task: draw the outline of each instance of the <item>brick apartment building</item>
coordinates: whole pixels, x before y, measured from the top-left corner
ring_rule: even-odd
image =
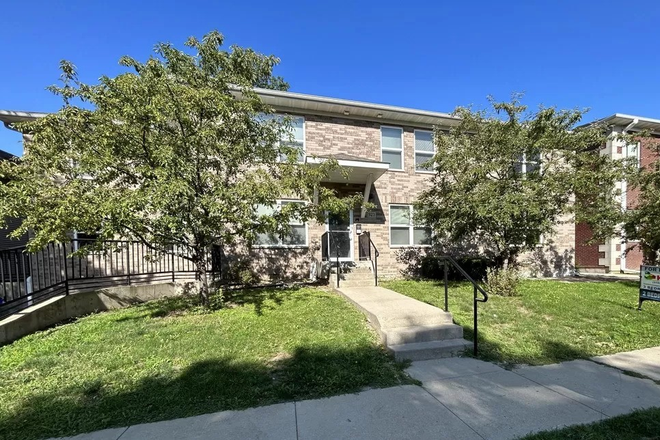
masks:
[[[575,224],[576,245],[575,258],[577,267],[581,270],[587,272],[638,272],[643,261],[642,254],[636,242],[628,241],[620,237],[614,237],[603,243],[586,244],[592,237],[591,231],[586,224]],[[641,138],[639,142],[632,144],[628,144],[615,136],[611,136],[600,153],[615,159],[620,159],[628,157],[636,158],[638,167],[645,168],[651,166],[658,158],[651,148],[652,140],[647,138]],[[660,120],[622,114],[616,114],[594,122],[607,124],[610,128],[610,135],[625,134],[632,134],[642,132],[654,136],[660,134]],[[634,210],[640,190],[629,187],[624,180],[616,185],[621,191],[621,207],[625,210]]]
[[[378,264],[379,275],[383,277],[397,277],[403,267],[396,257],[400,251],[411,247],[423,249],[430,247],[431,233],[429,228],[411,223],[413,204],[422,190],[428,186],[432,173],[421,165],[434,154],[432,131],[434,127],[449,129],[458,120],[450,114],[287,92],[261,89],[259,93],[262,99],[277,111],[293,116],[295,144],[301,149],[300,160],[313,166],[332,156],[348,175],[337,172],[324,183],[343,193],[361,194],[364,200],[375,204],[375,209],[356,209],[343,215],[329,215],[324,223],[291,224],[292,234],[288,237],[260,236],[254,246],[241,252],[224,251],[230,267],[243,268],[273,279],[305,278],[322,269],[322,261],[334,260],[338,252],[341,262],[353,263],[374,258],[363,240],[367,231],[379,253]],[[576,264],[586,270],[617,270],[638,265],[639,255],[631,252],[623,259],[620,239],[599,245],[583,245],[589,237],[589,229],[566,218],[557,225],[555,234],[545,238],[546,243],[535,252],[521,259],[533,275],[560,276],[572,274]],[[660,129],[660,121],[616,115],[605,120],[619,130],[632,130],[632,120],[637,121],[637,129]],[[41,117],[43,113],[0,111],[0,119],[9,127],[11,123]],[[609,141],[602,154],[610,154],[614,157],[632,153],[632,148]],[[623,203],[633,203],[634,196],[625,190]],[[304,202],[284,199],[277,203]],[[646,159],[642,142],[642,162]]]

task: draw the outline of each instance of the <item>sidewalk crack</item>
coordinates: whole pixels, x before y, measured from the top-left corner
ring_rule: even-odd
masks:
[[[562,393],[547,386],[532,379],[522,375],[513,370],[509,370],[513,373],[524,379],[528,380],[554,393],[566,398],[600,414],[603,417],[608,418],[612,417],[607,414],[580,401],[575,399],[572,397]]]
[[[478,436],[483,439],[487,439],[483,436],[477,431],[469,424],[448,407],[434,395],[432,393],[422,386],[420,386],[424,391],[428,393],[431,397],[439,403],[445,408],[459,420],[463,423]]]
[[[116,440],[119,440],[126,432],[130,427],[131,426],[127,426],[122,433],[118,436]]]
[[[299,440],[299,430],[298,426],[297,409],[297,403],[294,399],[293,405],[294,403],[294,413],[296,432],[296,440]]]

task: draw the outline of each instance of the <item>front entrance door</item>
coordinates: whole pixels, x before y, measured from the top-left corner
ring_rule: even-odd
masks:
[[[329,232],[327,235],[327,248],[329,251],[329,259],[334,260],[337,255],[337,249],[339,252],[339,261],[353,261],[353,236],[352,232],[353,214],[352,210],[341,214],[335,214],[329,213],[327,227]]]

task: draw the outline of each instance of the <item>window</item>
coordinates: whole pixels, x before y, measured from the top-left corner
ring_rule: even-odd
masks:
[[[388,163],[390,169],[399,170],[403,170],[403,131],[401,128],[381,126],[381,139],[382,161]]]
[[[434,154],[433,132],[427,131],[415,130],[415,171],[431,172],[433,168],[429,165],[422,165],[432,159]]]
[[[270,247],[300,247],[307,246],[307,225],[300,219],[292,218],[289,223],[289,230],[284,233],[280,234],[264,232],[265,233],[258,233],[255,242],[255,246]],[[279,210],[284,206],[291,203],[303,204],[306,202],[298,201],[278,201],[275,206],[257,205],[257,216],[272,216],[275,212]]]
[[[291,117],[291,131],[290,135],[286,135],[282,140],[282,144],[298,149],[298,162],[302,163],[305,159],[305,147],[304,124],[304,117]],[[279,160],[283,162],[287,160],[286,155],[281,154]]]
[[[538,172],[540,168],[540,153],[534,153],[531,155],[523,154],[514,164],[514,169],[516,173],[521,174],[529,174],[534,172]]]
[[[86,245],[92,244],[101,236],[97,233],[86,233],[77,231],[73,231],[73,250],[76,251],[82,247]]]
[[[633,144],[628,144],[626,147],[626,157],[628,158],[632,158],[636,159],[636,164],[637,168],[640,168],[641,162],[641,151],[640,144],[638,143],[631,143]]]
[[[431,246],[431,228],[424,226],[414,224],[413,209],[412,205],[390,205],[390,247],[407,246]]]

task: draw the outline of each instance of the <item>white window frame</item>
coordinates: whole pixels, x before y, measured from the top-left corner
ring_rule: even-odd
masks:
[[[74,230],[72,236],[73,234],[73,243],[72,247],[73,251],[77,251],[78,250],[82,247],[79,240],[80,240],[79,235],[81,232]],[[86,235],[100,235],[98,234],[91,234],[83,233]]]
[[[388,171],[405,172],[404,151],[404,132],[403,128],[394,126],[380,125],[380,139],[381,161],[383,161],[383,151],[390,152],[399,152],[401,159],[401,168],[393,168],[390,166],[388,166]],[[383,135],[382,128],[393,129],[397,130],[401,132],[401,146],[400,150],[396,149],[388,148],[383,148]]]
[[[414,129],[414,165],[416,173],[425,174],[435,174],[435,170],[421,170],[417,169],[417,154],[427,155],[431,155],[431,160],[436,153],[436,149],[434,141],[434,134],[432,130]],[[431,133],[432,136],[433,150],[432,152],[424,151],[418,151],[416,147],[416,140],[417,132]]]
[[[390,248],[427,248],[432,246],[432,244],[414,244],[414,228],[430,228],[424,225],[414,224],[414,209],[413,205],[407,204],[400,204],[394,203],[389,205],[388,230],[389,228],[389,242]],[[392,207],[407,207],[409,210],[409,225],[399,224],[393,224],[391,220],[392,218],[391,211],[392,213]],[[392,228],[394,227],[401,228],[406,227],[408,228],[409,238],[409,244],[402,245],[400,244],[392,244]],[[433,239],[433,235],[431,235],[431,240]]]
[[[292,120],[297,119],[302,119],[302,140],[294,138],[292,142],[288,137],[280,140],[280,142],[287,143],[296,142],[302,142],[302,150],[301,159],[296,163],[304,163],[306,155],[306,120],[304,116],[294,115],[280,114],[276,115],[283,118],[288,117],[292,119]],[[278,156],[278,161],[282,162],[282,161]]]
[[[641,142],[637,142],[635,143],[631,143],[626,145],[626,158],[634,157],[633,156],[630,152],[631,148],[635,148],[635,152],[634,156],[636,159],[636,166],[639,170],[641,167]]]
[[[521,174],[523,175],[527,175],[527,165],[528,163],[533,164],[537,164],[539,172],[541,172],[542,167],[541,169],[542,164],[541,155],[539,155],[539,157],[538,161],[528,161],[527,158],[527,154],[523,152],[522,159],[520,160],[516,160],[515,164],[516,163],[520,163],[521,165]]]
[[[309,229],[308,222],[297,222],[293,220],[287,224],[290,226],[298,226],[305,225],[305,244],[284,244],[282,241],[282,237],[278,237],[278,244],[257,244],[253,243],[251,247],[254,248],[309,248]],[[307,202],[302,200],[296,199],[277,199],[275,205],[275,211],[281,209],[283,203],[296,203],[307,204]]]

